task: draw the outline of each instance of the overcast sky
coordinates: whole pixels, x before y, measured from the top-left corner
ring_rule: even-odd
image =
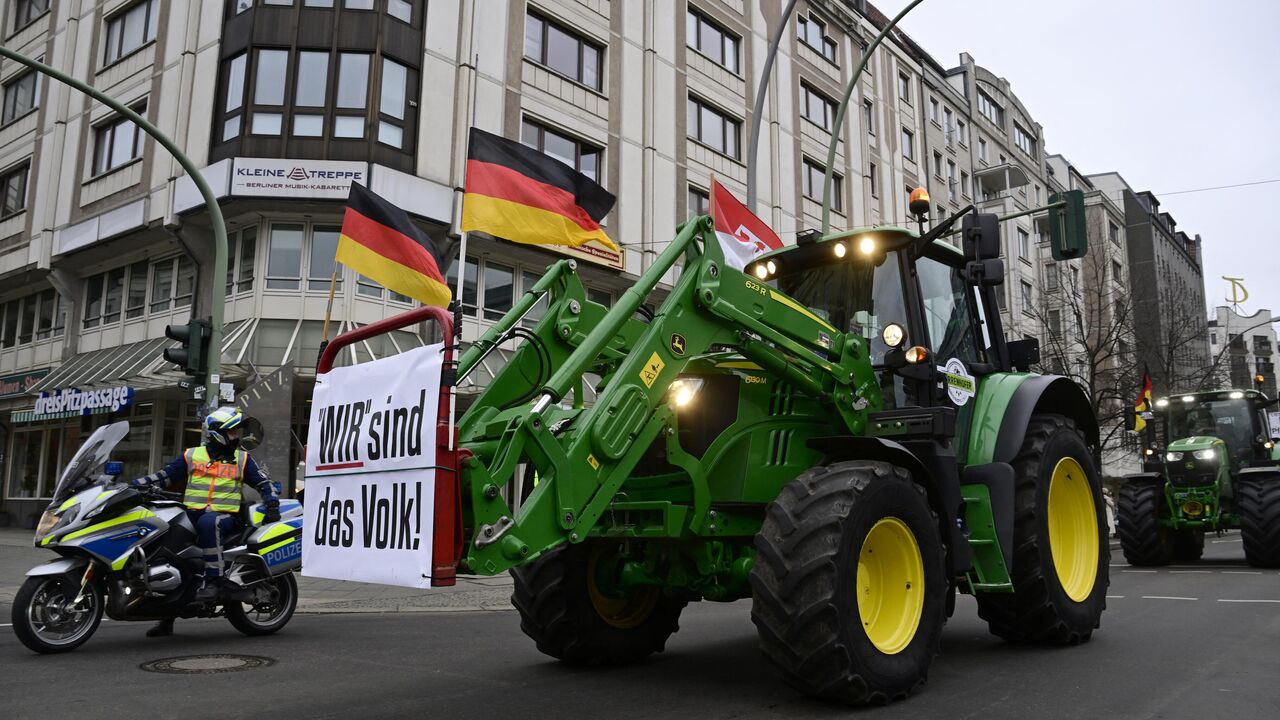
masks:
[[[1044,128],[1047,152],[1062,154],[1084,174],[1118,170],[1134,190],[1153,190],[1183,231],[1203,238],[1207,306],[1224,304],[1229,285],[1220,276],[1243,277],[1251,298],[1242,307],[1248,314],[1265,307],[1280,315],[1280,182],[1226,190],[1180,194],[1173,192],[1280,178],[1280,77],[1276,54],[1280,46],[1280,3],[1275,0],[1221,0],[1209,3],[1186,0],[1076,0],[1068,3],[1037,0],[924,0],[900,25],[946,68],[957,66],[960,52],[970,52],[976,63],[1009,80],[1013,91]],[[905,0],[877,0],[876,5],[891,18],[907,4]]]

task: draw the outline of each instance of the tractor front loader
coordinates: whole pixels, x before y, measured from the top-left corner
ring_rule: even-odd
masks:
[[[1027,373],[1039,350],[1033,341],[1006,342],[996,302],[1004,272],[998,218],[968,209],[922,235],[900,227],[876,227],[818,238],[815,232],[738,270],[726,263],[708,217],[691,219],[633,287],[610,309],[589,301],[571,260],[560,261],[462,356],[457,372],[463,378],[499,345],[520,341],[510,360],[458,421],[465,547],[459,569],[489,575],[511,571],[522,628],[548,656],[583,665],[624,665],[663,650],[687,602],[750,599],[762,651],[788,683],[811,695],[857,704],[900,699],[923,684],[958,591],[973,594],[993,634],[1014,641],[1072,645],[1088,640],[1104,607],[1108,555],[1098,474],[1091,457],[1098,430],[1082,390],[1065,378]],[[646,314],[641,305],[676,264],[684,267],[658,310]],[[962,218],[963,252],[944,240]],[[1054,234],[1055,254],[1084,254]],[[596,390],[593,404],[583,403],[587,382]]]

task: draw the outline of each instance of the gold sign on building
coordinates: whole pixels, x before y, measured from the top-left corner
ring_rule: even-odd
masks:
[[[1222,279],[1228,281],[1231,286],[1230,294],[1225,298],[1230,302],[1237,305],[1243,303],[1248,299],[1249,295],[1243,283],[1243,278],[1235,277],[1222,276]]]

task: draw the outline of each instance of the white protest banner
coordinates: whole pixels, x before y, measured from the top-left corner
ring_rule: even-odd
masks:
[[[431,587],[437,422],[443,345],[435,344],[376,361],[339,368],[318,376],[313,397],[306,463],[307,500],[305,510],[302,575],[307,576],[425,588]]]

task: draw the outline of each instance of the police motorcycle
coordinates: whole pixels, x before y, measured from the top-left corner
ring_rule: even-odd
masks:
[[[245,503],[240,516],[249,519],[224,539],[222,555],[226,586],[213,601],[195,602],[205,566],[194,527],[185,513],[181,494],[148,487],[137,488],[119,480],[122,464],[108,461],[109,455],[130,429],[126,420],[96,429],[67,465],[36,531],[34,545],[57,552],[61,557],[31,569],[13,601],[12,624],[19,641],[38,653],[70,652],[92,637],[105,614],[117,621],[148,621],[200,617],[224,617],[245,635],[268,635],[287,625],[297,605],[298,589],[294,574],[301,564],[302,507],[297,501],[281,500],[279,521],[263,524],[264,506]],[[262,441],[261,424],[251,419],[240,446],[247,451]]]

